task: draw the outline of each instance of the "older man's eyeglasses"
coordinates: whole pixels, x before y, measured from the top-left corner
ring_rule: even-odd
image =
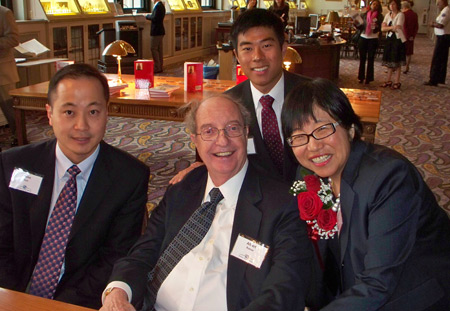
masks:
[[[237,124],[230,124],[225,127],[226,128],[220,129],[219,129],[215,127],[208,126],[210,127],[205,127],[200,130],[200,133],[196,133],[196,135],[200,135],[203,140],[206,141],[211,141],[216,139],[219,135],[220,131],[224,131],[224,133],[227,137],[231,138],[238,137],[242,136],[245,132],[246,126],[244,126]]]
[[[340,123],[341,122],[336,122],[334,123],[329,123],[321,126],[312,131],[311,134],[302,134],[294,135],[286,139],[288,143],[291,147],[296,147],[305,145],[309,143],[310,136],[317,140],[321,140],[330,136],[336,132],[336,128]]]

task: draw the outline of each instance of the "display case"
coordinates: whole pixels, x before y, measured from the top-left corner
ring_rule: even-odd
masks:
[[[179,12],[188,11],[201,11],[201,6],[200,6],[198,1],[196,0],[168,0],[168,4],[171,11],[175,13]]]
[[[80,14],[81,11],[76,0],[39,0],[40,3],[46,15],[50,17],[55,16],[68,16]]]
[[[246,0],[229,0],[229,2],[231,7],[246,8],[247,4]]]
[[[30,9],[31,19],[45,19],[49,20],[71,18],[85,17],[103,15],[113,15],[109,7],[107,0],[33,0],[30,5]]]
[[[84,14],[109,14],[110,12],[109,6],[107,0],[78,0],[81,9]]]

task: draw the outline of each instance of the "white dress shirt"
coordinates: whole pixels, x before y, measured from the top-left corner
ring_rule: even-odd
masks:
[[[253,86],[252,82],[250,82],[250,86],[253,100],[255,106],[255,110],[259,128],[262,135],[262,120],[261,113],[263,107],[259,101],[262,96],[266,95],[270,95],[274,100],[272,107],[274,109],[276,116],[281,139],[282,143],[284,143],[281,125],[281,113],[283,105],[284,99],[284,72],[280,79],[275,86],[271,89],[269,93],[265,94],[262,93]]]
[[[434,31],[435,35],[443,35],[450,34],[450,7],[446,5],[441,11],[437,17],[436,20],[437,23],[444,25],[444,27],[442,28],[436,28],[435,26]]]
[[[199,245],[186,254],[169,274],[162,284],[158,292],[155,307],[156,311],[227,311],[226,293],[228,260],[230,249],[230,243],[235,211],[239,193],[248,167],[248,160],[242,169],[234,176],[219,188],[224,198],[219,203],[211,227]],[[131,288],[124,282],[115,281],[108,284],[107,289],[113,287],[121,288],[126,291],[130,302],[132,298]],[[209,192],[215,186],[208,174],[203,202],[209,201]]]

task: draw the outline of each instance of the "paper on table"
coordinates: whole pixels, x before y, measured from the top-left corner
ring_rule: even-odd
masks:
[[[15,48],[17,51],[27,56],[30,56],[35,57],[48,51],[51,51],[48,48],[35,39],[31,39],[31,40],[21,43],[17,46]]]

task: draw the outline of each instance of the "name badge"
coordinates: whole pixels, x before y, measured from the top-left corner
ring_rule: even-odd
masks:
[[[13,172],[11,178],[9,186],[10,188],[29,193],[36,195],[38,194],[43,178],[43,177],[29,172],[20,168],[16,167]]]
[[[248,139],[247,146],[247,154],[256,154],[256,151],[253,137],[249,137]]]
[[[254,266],[259,269],[261,266],[264,260],[270,246],[265,245],[260,242],[245,236],[246,235],[239,234],[235,244],[231,253],[231,255],[245,262]]]

